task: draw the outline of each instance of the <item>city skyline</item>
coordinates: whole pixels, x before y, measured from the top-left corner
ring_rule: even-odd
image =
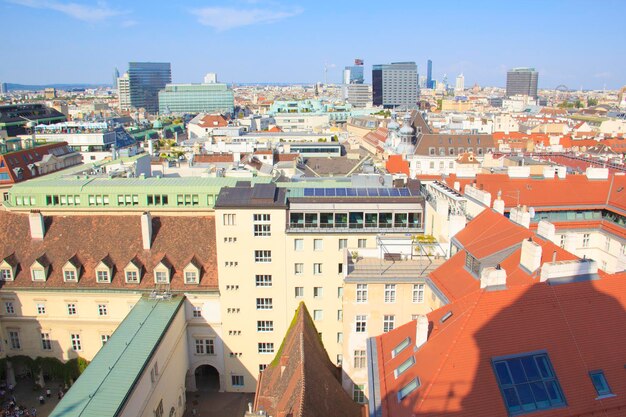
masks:
[[[304,1],[295,3],[255,0],[242,1],[230,4],[190,1],[177,5],[138,1],[129,6],[119,1],[75,3],[49,0],[10,0],[0,3],[0,11],[5,17],[7,33],[19,34],[20,47],[13,49],[10,64],[0,69],[0,81],[20,84],[79,83],[110,84],[112,70],[117,67],[122,74],[130,61],[172,62],[172,82],[201,82],[205,72],[216,72],[225,83],[311,83],[324,80],[324,67],[328,67],[328,81],[341,83],[342,69],[357,57],[365,59],[365,83],[371,83],[371,65],[415,60],[420,75],[425,75],[427,59],[433,60],[433,79],[441,80],[445,73],[450,81],[463,72],[466,88],[473,85],[505,87],[507,70],[516,67],[535,67],[540,74],[539,89],[551,89],[563,84],[572,89],[618,89],[626,82],[618,73],[626,64],[626,58],[612,49],[612,43],[596,40],[619,38],[619,27],[606,24],[605,16],[626,13],[626,4],[606,0],[581,13],[584,2],[530,2],[520,6],[487,1],[441,5],[404,2],[391,10],[384,3],[355,7],[353,2],[337,3]],[[415,24],[389,24],[394,18],[401,19],[413,15]],[[520,24],[519,30],[511,30],[511,15]],[[388,26],[380,31],[381,15]],[[31,29],[24,30],[25,21]]]

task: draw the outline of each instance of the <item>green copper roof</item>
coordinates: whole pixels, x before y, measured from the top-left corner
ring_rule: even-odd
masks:
[[[145,298],[140,299],[114,333],[111,338],[101,349],[83,373],[51,413],[49,417],[113,417],[119,414],[169,326],[183,302],[184,297],[176,297],[170,300],[153,300]]]

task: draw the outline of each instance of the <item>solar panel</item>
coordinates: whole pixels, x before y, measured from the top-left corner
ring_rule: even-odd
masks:
[[[389,192],[390,196],[397,197],[395,196],[400,196],[399,190],[397,189],[393,188],[389,190]]]
[[[346,195],[349,196],[356,196],[357,194],[355,189],[347,188],[346,191]]]
[[[318,188],[314,189],[315,191],[315,196],[323,196],[325,195],[324,190],[323,188]]]
[[[305,188],[304,191],[304,195],[305,197],[310,196],[314,196],[314,189],[312,188]]]
[[[337,188],[335,191],[337,196],[345,196],[347,195],[346,190],[345,188]]]
[[[379,196],[378,189],[376,188],[367,188],[368,196]]]
[[[400,191],[400,195],[403,196],[410,196],[411,194],[410,195],[410,190],[406,188],[403,188],[398,191]]]
[[[336,195],[335,190],[334,188],[329,188],[325,189],[325,195],[328,196],[334,196]]]
[[[379,188],[378,190],[379,196],[389,196],[389,190],[385,188]]]
[[[367,196],[367,189],[363,188],[357,188],[357,195],[360,196]]]

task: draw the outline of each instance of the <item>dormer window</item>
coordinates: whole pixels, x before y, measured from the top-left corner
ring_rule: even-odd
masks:
[[[81,269],[81,265],[76,256],[76,254],[66,262],[62,269],[64,282],[77,282],[80,274]]]
[[[128,263],[124,269],[124,274],[126,283],[135,284],[140,283],[142,266],[138,259],[135,257]]]
[[[34,261],[30,268],[31,272],[31,277],[33,281],[41,281],[45,282],[47,278],[50,264],[45,254],[38,258]]]
[[[194,257],[186,266],[183,271],[185,284],[199,284],[200,269],[201,269],[200,265]]]
[[[96,282],[101,283],[110,283],[112,278],[113,270],[113,262],[107,254],[97,265],[95,269],[96,278]]]
[[[14,280],[17,267],[17,261],[13,254],[3,259],[0,263],[0,281],[12,281]]]
[[[154,275],[155,283],[160,284],[170,284],[171,269],[172,267],[166,257],[163,257],[161,261],[157,265],[154,269]]]

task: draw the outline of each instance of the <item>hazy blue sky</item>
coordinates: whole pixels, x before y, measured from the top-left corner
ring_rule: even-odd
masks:
[[[219,80],[229,82],[311,82],[324,80],[324,65],[328,64],[328,82],[340,82],[342,68],[357,57],[365,59],[367,78],[371,78],[371,64],[415,60],[420,74],[425,74],[427,58],[433,59],[435,79],[447,74],[450,81],[463,71],[466,87],[475,84],[504,86],[507,68],[533,65],[539,72],[539,88],[553,88],[560,84],[573,88],[617,88],[626,83],[626,64],[624,20],[626,16],[626,0],[567,1],[534,0],[518,1],[380,1],[288,1],[260,0],[216,1],[184,0],[177,1],[69,0],[0,0],[3,40],[1,48],[0,81],[30,84],[70,82],[112,83],[113,68],[125,72],[128,61],[171,61],[174,82],[200,82],[206,72],[217,72]]]

